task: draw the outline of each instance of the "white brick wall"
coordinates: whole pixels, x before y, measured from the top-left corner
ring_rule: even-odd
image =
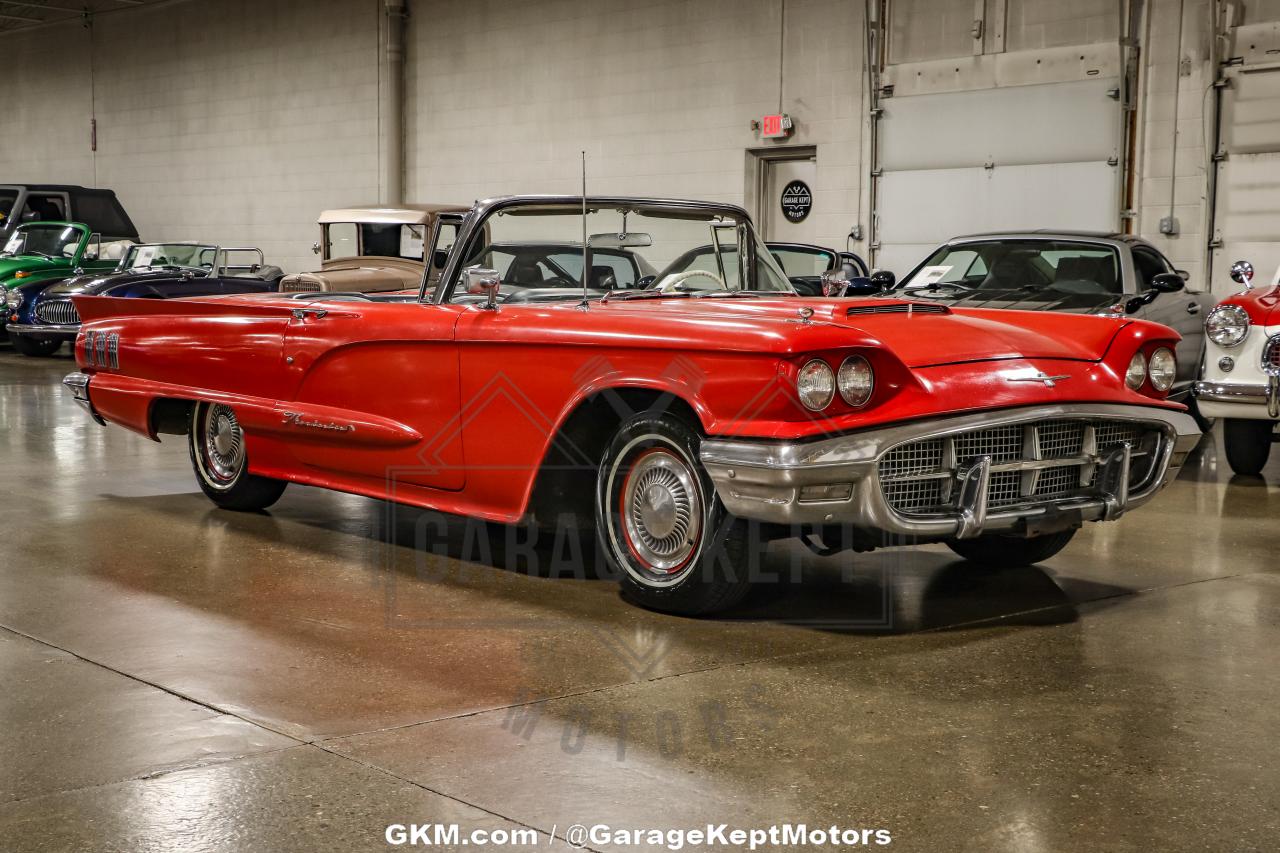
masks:
[[[97,17],[92,32],[98,147],[96,156],[89,151],[89,31],[77,23],[4,38],[29,56],[16,64],[20,80],[7,80],[18,100],[0,126],[0,168],[6,181],[53,180],[114,188],[145,239],[196,239],[261,246],[269,260],[291,270],[312,268],[318,262],[308,249],[318,235],[315,218],[321,208],[377,201],[377,145],[378,3],[373,0],[220,0],[176,4]]]
[[[762,146],[748,122],[780,108],[797,120],[798,132],[787,144],[817,146],[815,235],[839,247],[854,224],[867,228],[863,3],[858,0],[785,0],[769,0],[411,0],[407,41],[406,194],[413,200],[468,201],[494,193],[578,191],[578,150],[588,150],[591,191],[747,201],[748,150]],[[98,15],[92,31],[79,22],[0,37],[6,63],[4,111],[0,120],[0,181],[74,182],[115,188],[145,237],[256,243],[288,270],[314,267],[315,215],[323,207],[369,202],[378,197],[378,0],[204,0]],[[1205,113],[1209,68],[1208,0],[1151,0],[1143,33],[1136,195],[1137,229],[1200,279],[1207,240]],[[1110,0],[1008,0],[1005,49],[1114,38]],[[947,0],[894,0],[895,22],[912,27],[920,46],[940,41],[943,20],[962,20],[973,5]],[[1248,23],[1280,18],[1280,0],[1246,3]],[[1157,233],[1171,190],[1180,233],[1168,239]],[[89,151],[89,117],[97,111],[99,151]]]
[[[479,197],[522,192],[579,192],[580,150],[587,150],[589,192],[698,198],[743,203],[748,182],[746,149],[763,146],[749,122],[779,110],[781,4],[776,0],[547,0],[516,4],[487,0],[462,4],[445,0],[415,1],[408,40],[407,194],[420,200],[470,202]],[[781,109],[797,120],[798,130],[788,144],[817,146],[818,175],[815,205],[828,211],[814,224],[819,239],[842,247],[858,213],[862,39],[857,5],[839,0],[787,0]]]

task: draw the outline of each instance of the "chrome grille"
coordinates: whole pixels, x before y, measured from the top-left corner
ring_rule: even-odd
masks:
[[[37,305],[34,312],[36,317],[40,322],[53,325],[76,325],[80,323],[80,315],[70,300],[60,299],[58,300],[50,300]]]
[[[985,456],[992,460],[986,503],[993,510],[1022,505],[1032,505],[1093,495],[1100,462],[1109,452],[1127,442],[1131,447],[1130,490],[1145,489],[1157,475],[1163,434],[1159,428],[1134,422],[1079,418],[1017,423],[966,431],[947,436],[923,439],[893,447],[881,456],[876,470],[887,506],[903,515],[944,515],[957,510],[961,476]]]
[[[913,314],[947,314],[951,311],[945,306],[932,303],[901,303],[866,305],[854,306],[847,309],[846,316],[873,314],[908,313]]]
[[[1024,427],[1016,424],[981,430],[956,436],[954,440],[956,457],[957,462],[966,467],[974,460],[984,456],[991,456],[993,463],[1009,462],[1021,458],[1023,454],[1024,434]]]
[[[1280,374],[1280,335],[1274,335],[1264,342],[1262,356],[1261,365],[1264,371],[1271,375],[1275,375]]]
[[[314,280],[300,276],[290,276],[281,280],[279,288],[281,292],[321,292],[322,289],[320,283]]]

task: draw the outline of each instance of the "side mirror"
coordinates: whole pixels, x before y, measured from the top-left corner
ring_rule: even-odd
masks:
[[[1157,293],[1164,294],[1177,292],[1185,289],[1185,281],[1181,276],[1175,273],[1161,273],[1153,277],[1150,283],[1151,290]]]
[[[1231,265],[1230,272],[1231,279],[1247,288],[1251,287],[1251,280],[1254,275],[1254,268],[1250,262],[1243,260],[1238,260]]]
[[[879,287],[879,292],[885,292],[893,289],[896,284],[896,276],[892,271],[888,270],[878,269],[870,274],[870,281]]]
[[[497,310],[497,299],[501,282],[501,276],[496,270],[479,267],[472,267],[465,270],[465,285],[467,294],[484,295],[486,300],[482,307],[488,310]]]

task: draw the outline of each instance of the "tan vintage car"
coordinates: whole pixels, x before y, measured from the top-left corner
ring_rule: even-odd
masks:
[[[442,230],[437,243],[437,250],[451,246],[462,216],[470,209],[464,206],[444,204],[407,204],[397,207],[361,207],[326,210],[320,216],[321,240],[312,246],[322,259],[320,270],[286,275],[280,282],[281,292],[355,292],[362,293],[396,291],[420,286],[425,268],[424,253],[438,224]],[[439,273],[438,265],[433,264],[431,282]]]

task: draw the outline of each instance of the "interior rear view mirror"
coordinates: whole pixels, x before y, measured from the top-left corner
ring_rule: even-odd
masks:
[[[437,250],[433,252],[432,264],[435,269],[443,269],[447,261],[448,256],[448,252],[444,250]]]
[[[603,233],[591,235],[588,239],[588,247],[593,248],[623,249],[651,247],[653,243],[651,235],[647,233]]]

